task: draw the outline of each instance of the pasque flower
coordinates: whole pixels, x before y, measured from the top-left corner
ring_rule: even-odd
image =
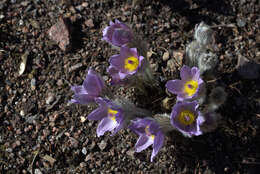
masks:
[[[111,56],[109,60],[110,64],[108,71],[112,77],[112,81],[117,82],[118,82],[123,79],[124,79],[128,76],[134,75],[135,74],[139,71],[141,70],[144,59],[144,57],[139,55],[136,48],[129,48],[125,46],[122,46],[120,49],[120,54]]]
[[[71,89],[74,92],[73,99],[69,102],[74,103],[83,104],[87,104],[95,102],[95,98],[101,95],[102,95],[103,90],[106,88],[105,84],[102,78],[94,71],[90,68],[87,73],[86,78],[83,83],[83,85],[76,86],[72,86]]]
[[[196,101],[190,102],[184,101],[182,102],[178,102],[173,106],[171,114],[171,123],[173,126],[174,127],[186,136],[190,137],[194,135],[197,136],[202,134],[202,132],[200,128],[200,125],[204,122],[204,118],[198,110],[198,104]]]
[[[125,44],[129,43],[134,39],[134,35],[130,27],[129,27],[125,24],[119,21],[120,20],[115,20],[115,22],[114,24],[111,20],[110,22],[110,26],[106,27],[103,31],[103,40],[105,40],[111,44],[115,46],[121,47],[122,46]]]
[[[200,72],[198,68],[197,67],[193,67],[191,68],[185,65],[184,65],[181,70],[180,74],[181,78],[181,80],[171,80],[166,83],[166,87],[171,93],[176,94],[177,94],[177,97],[178,101],[182,101],[186,99],[192,99],[198,96],[199,92],[199,90],[203,82],[203,81],[200,77]]]
[[[151,145],[153,145],[153,149],[152,154],[150,159],[152,163],[154,157],[155,157],[161,148],[163,144],[164,140],[164,135],[158,123],[154,121],[154,120],[150,118],[146,118],[142,119],[138,118],[139,119],[134,120],[130,126],[128,127],[137,134],[139,135],[139,137],[136,144],[135,143],[135,148],[136,152],[140,152],[147,148]]]
[[[125,114],[120,106],[117,105],[111,101],[107,99],[105,99],[98,97],[100,98],[96,98],[96,102],[98,103],[99,107],[93,111],[88,115],[88,119],[91,120],[100,120],[100,122],[97,128],[97,135],[98,137],[104,135],[104,133],[108,131],[112,132],[112,136],[113,135],[117,132],[124,126]]]

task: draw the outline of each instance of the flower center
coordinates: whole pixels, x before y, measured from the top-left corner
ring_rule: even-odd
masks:
[[[182,124],[186,126],[192,124],[195,120],[195,116],[191,111],[187,110],[182,110],[184,111],[180,111],[182,112],[180,113],[178,118],[181,123]]]
[[[151,134],[149,130],[149,126],[146,126],[145,128],[145,132],[148,137],[149,135],[149,139],[150,137],[153,141],[155,137],[155,135]]]
[[[139,62],[138,58],[137,58],[133,56],[126,58],[124,64],[125,62],[124,68],[129,71],[131,72],[136,70],[139,64]]]
[[[115,110],[109,108],[108,111],[108,117],[115,122],[116,122],[116,115],[118,112],[119,111]]]
[[[189,80],[191,81],[187,81],[184,85],[184,91],[188,96],[192,96],[196,93],[198,86],[198,82],[194,80]]]

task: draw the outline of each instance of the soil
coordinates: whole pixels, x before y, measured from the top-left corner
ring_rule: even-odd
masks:
[[[147,1],[101,0],[22,0],[1,0],[0,5],[0,145],[0,173],[16,174],[21,173],[53,173],[57,174],[70,173],[199,173],[207,174],[218,173],[237,173],[255,174],[260,172],[260,136],[259,132],[260,120],[260,85],[259,76],[255,79],[242,78],[236,69],[239,55],[260,64],[260,17],[259,13],[260,3],[256,0],[151,0]],[[104,79],[110,80],[106,70],[109,64],[107,59],[117,52],[108,44],[102,40],[102,31],[114,18],[129,24],[135,31],[147,41],[149,50],[154,52],[149,60],[163,88],[167,81],[178,77],[182,62],[182,56],[176,56],[175,52],[183,53],[187,44],[193,39],[195,25],[203,21],[212,26],[223,25],[215,28],[219,60],[215,82],[223,86],[228,94],[227,101],[218,111],[222,116],[222,122],[215,131],[193,138],[186,138],[180,135],[176,135],[167,137],[163,147],[152,163],[150,160],[152,147],[140,153],[134,153],[134,145],[138,137],[128,129],[124,129],[114,136],[96,137],[96,122],[83,120],[93,108],[76,105],[68,104],[72,96],[71,85],[80,85],[84,80],[86,71],[90,66],[102,75]],[[71,49],[64,51],[53,41],[48,38],[48,31],[61,17],[69,19],[71,38]],[[139,99],[121,90],[122,95],[132,100],[140,107],[149,107],[149,103],[143,104],[138,103]],[[170,109],[161,108],[161,102],[168,94],[160,98],[152,98],[153,102],[158,104],[156,108],[160,111],[170,113]],[[27,59],[25,71],[21,74],[19,70],[21,61],[25,56]],[[166,50],[170,53],[169,58],[162,58]],[[232,23],[232,27],[224,26]]]

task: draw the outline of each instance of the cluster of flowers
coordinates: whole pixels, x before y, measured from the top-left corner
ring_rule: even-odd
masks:
[[[200,70],[196,67],[191,68],[184,65],[181,70],[180,74],[181,80],[171,80],[167,82],[166,87],[170,92],[177,95],[177,103],[173,106],[171,114],[158,114],[153,116],[151,112],[137,107],[126,99],[114,95],[105,83],[100,75],[90,68],[82,85],[78,86],[72,86],[71,88],[74,93],[71,103],[84,104],[98,103],[99,107],[90,113],[87,118],[90,120],[100,121],[97,128],[97,137],[101,136],[108,131],[113,135],[123,128],[127,127],[138,135],[139,137],[135,145],[136,152],[140,152],[151,145],[153,146],[153,151],[151,157],[151,162],[163,145],[166,132],[175,129],[189,137],[201,135],[203,131],[200,126],[204,123],[210,124],[212,117],[206,116],[201,113],[198,108],[200,100],[205,96],[205,89],[203,80],[200,77]],[[140,83],[149,84],[154,84],[154,79],[149,64],[146,58],[146,48],[142,42],[127,25],[117,20],[114,23],[110,21],[110,25],[103,30],[103,40],[120,49],[120,54],[112,56],[109,60],[110,65],[107,71],[112,78],[111,85],[121,85],[126,86],[130,85],[139,87]],[[167,123],[171,124],[171,129],[166,129]],[[164,119],[157,119],[160,117]]]

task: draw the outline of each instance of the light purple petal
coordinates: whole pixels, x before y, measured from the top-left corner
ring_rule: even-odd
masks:
[[[153,149],[151,157],[151,161],[152,163],[153,159],[157,154],[163,145],[164,139],[164,133],[163,135],[162,131],[158,131],[156,135],[154,140]]]
[[[87,92],[83,86],[81,85],[79,86],[72,86],[71,89],[75,94],[87,94]]]
[[[145,135],[141,135],[138,139],[136,144],[135,146],[136,152],[140,152],[145,149],[149,147],[149,146],[153,144],[153,140],[152,139]]]
[[[99,137],[103,135],[104,135],[104,133],[108,131],[112,131],[117,125],[117,123],[109,118],[108,117],[104,117],[99,124],[97,128],[97,136]]]
[[[198,80],[200,77],[200,70],[196,67],[192,67],[191,70],[191,75],[193,78],[192,79],[196,81],[198,81]]]
[[[187,81],[192,79],[191,68],[185,65],[181,68],[180,77],[181,75],[181,80]]]
[[[112,136],[113,136],[120,130],[124,127],[125,127],[125,123],[123,119],[118,123],[117,127],[116,127],[111,135]]]
[[[125,60],[122,56],[121,54],[117,55],[114,55],[110,57],[109,62],[110,64],[118,70],[120,71],[120,70],[124,69],[124,60]]]
[[[87,94],[75,94],[74,96],[73,94],[73,98],[74,100],[72,101],[77,101],[77,103],[82,104],[87,104],[94,103],[95,101],[95,96],[94,96]]]
[[[166,83],[166,87],[171,93],[175,94],[179,95],[177,94],[183,93],[184,86],[184,82],[181,80],[171,80]]]
[[[108,113],[107,108],[108,107],[104,107],[100,106],[100,107],[91,112],[88,116],[88,119],[91,120],[100,120],[107,116],[107,111]]]
[[[84,79],[83,85],[87,92],[87,93],[95,96],[99,96],[102,90],[105,86],[105,84],[103,80],[96,72],[91,69],[89,69],[88,73],[85,80]]]

